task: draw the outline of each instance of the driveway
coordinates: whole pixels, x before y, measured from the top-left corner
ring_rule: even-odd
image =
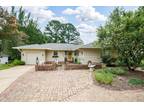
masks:
[[[33,69],[35,67],[33,66],[18,66],[8,69],[4,70],[0,70],[0,93],[4,90],[14,81],[20,76],[25,73]]]
[[[0,94],[0,101],[144,101],[144,91],[142,90],[136,90],[118,91],[110,90],[94,85],[92,80],[91,73],[86,70],[75,70],[69,71],[60,70],[56,71],[38,72],[31,71],[23,75],[19,78],[13,83],[4,92]]]

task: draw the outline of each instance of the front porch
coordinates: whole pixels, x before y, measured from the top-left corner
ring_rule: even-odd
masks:
[[[49,63],[48,62],[64,63],[76,63],[78,60],[78,53],[80,52],[76,51],[57,51],[53,50],[55,51],[50,50],[46,50],[45,53],[45,62]]]

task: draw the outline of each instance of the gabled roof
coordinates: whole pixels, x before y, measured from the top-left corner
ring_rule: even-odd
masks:
[[[101,48],[99,47],[95,47],[95,45],[93,45],[93,43],[88,44],[84,45],[77,45],[73,44],[61,43],[48,43],[46,44],[38,44],[28,45],[16,47],[12,47],[15,49],[41,49],[46,50],[44,49],[51,50],[63,50],[68,51],[66,50],[72,51],[76,50],[80,48]]]

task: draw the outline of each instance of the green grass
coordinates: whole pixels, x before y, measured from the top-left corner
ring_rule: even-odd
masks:
[[[131,85],[144,85],[144,80],[137,78],[133,78],[131,79],[127,82]]]
[[[0,64],[0,70],[8,69],[15,66],[21,65],[25,65],[25,62],[20,60],[15,59],[15,60],[8,64]]]
[[[10,64],[0,64],[0,70],[8,69],[12,67],[14,67],[14,65]]]

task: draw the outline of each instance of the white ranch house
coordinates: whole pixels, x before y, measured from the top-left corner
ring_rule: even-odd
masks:
[[[14,49],[18,49],[21,53],[21,59],[23,62],[24,60],[26,64],[36,64],[36,59],[38,59],[40,63],[42,63],[48,61],[68,62],[72,62],[76,61],[81,63],[83,64],[87,64],[89,60],[90,61],[100,63],[101,61],[101,48],[99,47],[94,47],[92,43],[91,44],[83,45],[66,44],[64,43],[50,43],[46,44],[37,44],[22,46],[18,47],[14,47]]]

